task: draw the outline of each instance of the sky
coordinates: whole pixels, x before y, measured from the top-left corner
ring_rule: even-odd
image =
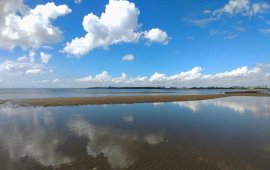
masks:
[[[209,86],[270,86],[270,0],[207,0],[203,1],[195,0],[172,0],[168,1],[160,0],[60,0],[56,1],[38,0],[0,0],[0,88],[49,87],[64,87],[127,86],[155,86],[178,87]]]

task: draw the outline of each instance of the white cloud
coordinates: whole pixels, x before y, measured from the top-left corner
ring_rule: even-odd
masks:
[[[215,15],[219,15],[219,16],[224,14],[235,15],[239,14],[245,16],[252,16],[257,14],[262,13],[269,9],[269,4],[265,3],[250,3],[250,1],[248,0],[229,0],[229,1],[223,8],[213,11],[214,16]]]
[[[203,27],[215,21],[217,21],[217,18],[210,16],[212,17],[200,19],[189,18],[185,18],[185,20],[195,26]]]
[[[151,82],[156,81],[161,81],[165,79],[165,74],[161,74],[156,72],[157,73],[153,73],[155,74],[151,76],[150,81],[153,81]]]
[[[211,14],[213,12],[210,10],[204,10],[203,13],[206,14]]]
[[[25,74],[38,74],[42,72],[42,70],[38,68],[34,68],[36,69],[30,69],[25,71]]]
[[[51,81],[49,80],[37,80],[39,81],[35,81],[33,82],[40,83],[49,83]]]
[[[224,39],[227,40],[232,40],[238,37],[238,35],[236,34],[232,34],[225,36]]]
[[[60,82],[61,81],[57,78],[53,80],[52,81],[53,84]]]
[[[138,21],[139,10],[136,8],[134,3],[129,2],[125,0],[110,0],[106,7],[105,12],[102,13],[100,17],[97,16],[92,13],[85,16],[83,20],[83,27],[87,33],[84,37],[78,38],[73,39],[70,43],[67,43],[64,49],[65,52],[70,54],[79,56],[87,53],[96,48],[107,48],[111,45],[121,43],[134,42],[138,40],[140,36],[140,32],[136,32]]]
[[[147,79],[147,77],[138,76],[136,77],[129,77],[124,73],[119,77],[113,77],[109,75],[106,71],[101,72],[103,73],[98,74],[95,76],[90,76],[92,75],[85,77],[74,80],[77,82],[81,82],[88,83],[86,82],[101,83],[112,83],[116,84],[120,83],[129,84],[134,84],[142,82],[145,82]]]
[[[62,35],[62,31],[57,27],[53,26],[51,22],[56,19],[60,16],[64,16],[72,11],[66,5],[62,5],[56,6],[53,2],[42,5],[38,5],[32,9],[23,3],[23,0],[2,0],[0,3],[0,42],[1,40],[0,48],[9,50],[19,46],[23,48],[37,48],[44,45],[57,42],[61,39]]]
[[[169,81],[173,82],[178,81],[182,81],[193,80],[199,78],[200,78],[202,70],[204,70],[200,67],[195,67],[189,71],[183,72],[180,73],[172,76],[167,77],[165,74],[155,73],[152,77],[151,75],[150,82],[158,82]]]
[[[152,29],[148,31],[147,30],[144,34],[144,37],[151,42],[159,43],[164,44],[168,44],[169,38],[166,32],[165,32],[158,28],[153,28],[155,29]]]
[[[40,52],[40,55],[42,63],[46,63],[47,64],[52,57],[52,56],[53,55],[42,52]]]
[[[260,32],[266,34],[270,34],[270,29],[260,29]]]
[[[20,57],[16,60],[19,62],[29,62],[33,63],[35,60],[35,52],[34,51],[30,51],[28,56],[25,56],[25,55],[21,57]]]
[[[133,61],[135,57],[133,56],[135,55],[129,54],[125,55],[122,59],[124,61]]]
[[[244,67],[238,68],[234,70],[230,71],[228,71],[221,73],[215,74],[214,76],[221,78],[227,77],[231,77],[244,76],[251,72],[253,72],[253,69],[252,71],[247,68],[249,67],[245,66]],[[255,72],[257,72],[260,70],[257,70],[257,67]]]
[[[79,4],[83,1],[81,0],[74,0],[74,3]]]
[[[44,68],[44,66],[40,64],[35,63],[21,62],[9,60],[5,60],[4,62],[0,63],[0,70],[1,74],[9,73],[10,74],[21,74],[25,73],[27,74],[36,73],[40,73]]]
[[[105,12],[102,13],[100,17],[99,17],[92,13],[89,14],[84,17],[82,25],[87,33],[84,37],[77,37],[71,40],[71,42],[66,43],[66,46],[64,47],[63,52],[79,57],[88,53],[93,50],[97,48],[102,48],[106,49],[110,47],[109,46],[121,43],[128,43],[137,42],[141,37],[143,33],[139,29],[138,20],[138,16],[140,12],[138,8],[136,8],[135,4],[126,0],[109,0],[109,3],[106,5]],[[162,34],[166,34],[163,31]]]
[[[213,22],[218,20],[224,15],[229,15],[233,16],[237,15],[246,16],[253,16],[264,13],[265,12],[270,9],[270,5],[267,3],[252,3],[248,0],[229,0],[227,4],[224,5],[224,7],[214,10],[204,10],[203,13],[204,14],[208,16],[207,18],[197,19],[190,18],[186,18],[187,21],[196,26],[205,26]]]
[[[17,60],[5,60],[2,62],[0,62],[0,70],[1,76],[5,77],[7,79],[18,77],[22,78],[22,75],[35,75],[40,74],[49,73],[53,71],[53,69],[51,68],[46,67],[45,65],[40,63],[36,63],[34,59],[35,55],[35,52],[31,51],[30,51],[28,56],[26,56],[18,57]]]
[[[61,82],[61,80],[57,78],[56,78],[52,80],[45,79],[43,80],[32,81],[35,83],[50,83],[55,84]]]
[[[199,67],[195,67],[189,71],[181,72],[175,75],[167,76],[163,73],[155,73],[151,76],[149,78],[145,76],[140,76],[130,77],[124,73],[119,77],[112,77],[105,71],[95,76],[89,76],[77,79],[76,80],[77,83],[84,83],[88,86],[108,86],[112,85],[119,86],[139,86],[157,86],[164,86],[171,87],[169,86],[180,87],[207,86],[249,86],[266,85],[270,86],[270,81],[267,77],[270,71],[270,65],[266,64],[258,64],[250,69],[246,66],[241,67],[233,70],[214,74],[203,74],[203,68]]]
[[[186,37],[186,39],[191,41],[195,39],[195,38],[191,36],[187,36],[189,37]]]

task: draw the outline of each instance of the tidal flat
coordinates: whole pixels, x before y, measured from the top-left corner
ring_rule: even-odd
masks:
[[[25,169],[29,170],[40,169],[168,169],[237,169],[267,170],[270,166],[270,98],[254,96],[233,96],[229,97],[195,101],[183,101],[128,104],[115,104],[67,106],[41,106],[21,105],[10,102],[0,104],[0,169]]]

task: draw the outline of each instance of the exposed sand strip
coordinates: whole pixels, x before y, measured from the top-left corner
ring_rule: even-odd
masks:
[[[223,94],[201,95],[169,95],[147,96],[118,96],[96,97],[91,97],[69,98],[50,98],[28,99],[20,99],[9,101],[20,105],[45,106],[65,106],[88,105],[111,104],[121,104],[144,103],[149,103],[164,102],[187,101],[191,101],[202,100],[220,98],[224,97],[237,96],[263,96],[270,97],[270,94],[248,93],[236,93],[232,94]],[[3,103],[8,102],[7,100],[0,100],[0,104]]]

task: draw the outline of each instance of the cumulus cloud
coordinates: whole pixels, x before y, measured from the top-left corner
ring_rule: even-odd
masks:
[[[52,57],[52,56],[53,55],[42,52],[40,52],[40,55],[42,63],[43,63],[47,64]]]
[[[151,42],[164,44],[168,44],[169,38],[166,32],[165,32],[158,28],[153,28],[155,29],[152,29],[148,31],[147,30],[144,34],[144,37]]]
[[[60,41],[62,36],[62,32],[59,28],[52,25],[52,21],[56,19],[60,16],[63,16],[71,12],[67,5],[55,5],[53,2],[42,5],[38,5],[32,9],[23,3],[23,0],[2,0],[0,3],[0,42],[1,40],[0,48],[9,50],[19,46],[25,49],[28,48],[37,48],[43,45],[54,43]]]
[[[94,49],[98,48],[102,48],[107,49],[109,46],[121,43],[128,43],[137,42],[141,37],[143,33],[139,29],[138,20],[138,16],[140,12],[138,8],[136,8],[135,4],[126,0],[110,0],[106,7],[104,12],[99,17],[92,13],[89,14],[84,17],[82,25],[87,33],[84,37],[77,37],[71,40],[71,42],[67,42],[63,50],[63,52],[79,57],[88,53]],[[167,35],[164,31],[159,34],[163,37],[159,38],[157,37],[153,39],[157,42],[162,40],[164,38],[164,34]]]
[[[134,77],[129,77],[124,73],[119,77],[113,77],[109,75],[106,71],[101,72],[103,73],[98,74],[95,76],[90,76],[92,75],[85,77],[74,80],[77,82],[91,83],[100,83],[106,85],[107,83],[107,85],[111,83],[116,84],[120,83],[129,84],[143,83],[144,82],[147,80],[147,77],[143,76],[145,77],[140,76]]]
[[[200,78],[202,70],[202,68],[200,67],[195,67],[189,71],[183,72],[180,73],[172,76],[167,77],[166,75],[165,77],[165,74],[156,73],[149,78],[150,82],[154,82],[171,81],[178,81],[176,80],[181,81],[192,80]]]
[[[73,39],[69,44],[68,42],[64,48],[65,52],[70,54],[79,56],[87,53],[96,48],[107,48],[111,45],[126,42],[134,42],[138,40],[140,36],[140,32],[136,32],[138,20],[139,10],[136,8],[134,3],[129,2],[125,0],[110,0],[106,7],[105,12],[102,13],[100,17],[97,16],[92,13],[85,16],[83,20],[83,24],[84,30],[88,33],[83,37]]]
[[[135,55],[129,54],[125,55],[122,59],[124,61],[133,61],[135,57],[133,56]]]
[[[77,83],[85,83],[89,86],[93,85],[94,86],[101,85],[108,86],[112,85],[121,86],[138,86],[167,86],[182,87],[205,86],[249,86],[266,85],[270,85],[270,81],[268,77],[270,74],[270,64],[256,64],[253,68],[249,68],[245,66],[229,71],[213,74],[204,74],[203,71],[204,69],[200,67],[195,67],[191,70],[178,73],[174,75],[168,76],[163,73],[156,72],[151,76],[149,78],[145,76],[140,76],[130,77],[124,73],[119,77],[112,77],[105,71],[95,76],[89,76],[77,79],[76,80]]]

